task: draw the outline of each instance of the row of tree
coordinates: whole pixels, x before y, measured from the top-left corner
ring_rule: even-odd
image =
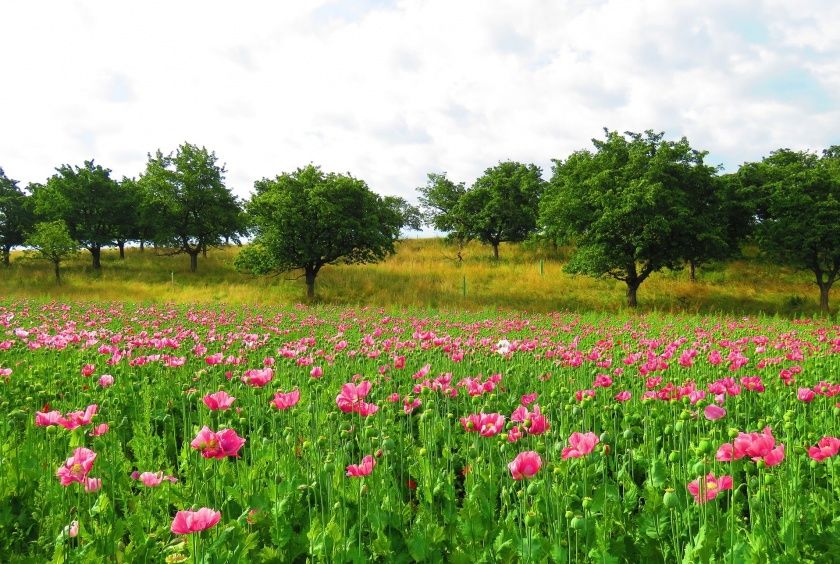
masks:
[[[555,160],[550,180],[545,181],[536,165],[507,161],[490,168],[470,186],[450,180],[445,174],[429,174],[427,184],[418,189],[422,211],[399,197],[379,197],[364,182],[349,175],[326,173],[313,165],[256,182],[251,200],[241,203],[224,184],[224,170],[213,152],[185,143],[173,153],[150,155],[144,172],[137,178],[112,179],[110,171],[88,161],[81,167],[61,166],[45,184],[32,184],[25,192],[0,171],[0,245],[7,265],[11,247],[27,243],[36,248],[65,229],[64,239],[90,251],[93,268],[99,270],[101,248],[115,244],[122,252],[126,241],[150,242],[163,250],[188,254],[194,272],[199,254],[211,247],[250,236],[254,239],[235,259],[239,270],[260,274],[300,270],[311,298],[319,270],[328,264],[376,262],[391,253],[402,228],[421,229],[423,223],[445,233],[459,247],[473,239],[489,244],[498,260],[500,243],[536,238],[574,249],[566,267],[571,272],[618,279],[626,283],[628,305],[636,306],[639,286],[655,271],[688,267],[693,281],[696,269],[707,262],[737,256],[745,240],[755,241],[767,258],[812,272],[820,289],[820,308],[827,312],[829,292],[840,272],[840,147],[831,147],[821,154],[781,149],[758,162],[744,164],[736,173],[724,174],[704,161],[708,153],[692,148],[685,138],[673,142],[652,131],[622,134],[605,130],[605,138],[593,140],[594,148],[577,151],[564,160]]]
[[[264,180],[256,183],[256,194],[247,207],[224,183],[225,170],[214,153],[186,142],[168,156],[159,151],[149,156],[145,171],[137,178],[112,179],[111,171],[89,160],[80,166],[61,165],[44,184],[31,184],[24,190],[0,168],[0,245],[5,266],[9,265],[11,248],[21,245],[32,247],[55,265],[56,278],[60,281],[60,263],[81,248],[89,251],[94,271],[101,269],[101,250],[115,245],[123,259],[125,244],[131,241],[138,242],[142,251],[148,242],[165,253],[186,253],[190,258],[190,270],[196,272],[199,255],[211,247],[239,241],[257,228],[267,237],[270,230],[262,220],[272,185],[291,176],[283,175],[275,181]],[[295,264],[294,268],[307,268],[317,273],[321,266],[339,258],[372,260],[361,245],[359,250],[344,250],[347,245],[355,245],[355,227],[349,218],[362,214],[368,223],[379,221],[377,214],[390,213],[383,232],[395,239],[403,228],[422,229],[419,211],[402,198],[390,196],[382,198],[370,191],[364,182],[345,175],[325,175],[312,165],[299,173],[308,181],[330,186],[328,192],[316,191],[317,200],[308,201],[301,193],[292,193],[283,213],[287,216],[296,210],[302,213],[313,206],[322,214],[332,207],[337,214],[325,217],[317,227],[317,234],[325,243],[334,238],[342,251],[330,250],[310,268],[308,263]],[[292,220],[294,229],[306,230],[303,223],[313,218],[297,217]],[[293,248],[301,244],[287,233],[283,242]],[[340,201],[345,208],[335,209]],[[343,230],[336,229],[341,222]]]
[[[516,242],[535,237],[574,248],[566,267],[570,272],[617,279],[627,284],[627,305],[636,307],[638,287],[654,272],[688,266],[693,281],[698,267],[708,262],[736,257],[746,239],[756,242],[766,258],[811,272],[819,288],[821,310],[829,311],[829,291],[840,273],[840,147],[831,147],[818,156],[808,151],[777,150],[760,162],[746,163],[736,172],[726,175],[704,161],[707,153],[692,148],[687,140],[667,141],[662,133],[605,132],[605,138],[593,140],[594,148],[577,151],[564,160],[555,160],[550,181],[543,181],[539,167],[507,161],[489,169],[470,187],[452,181],[443,174],[429,174],[427,184],[418,190],[426,222],[444,232],[458,245],[472,239],[491,245],[496,258],[500,242]]]

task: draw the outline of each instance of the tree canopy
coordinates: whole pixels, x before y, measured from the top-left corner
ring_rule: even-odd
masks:
[[[780,263],[812,272],[816,283],[820,290],[820,309],[829,312],[829,291],[840,274],[840,147],[834,146],[824,151],[821,156],[809,152],[780,149],[759,162],[745,165],[740,172],[744,182],[758,193],[758,217],[757,236],[760,248],[767,257]]]
[[[492,246],[495,260],[499,258],[499,245],[503,242],[522,242],[536,230],[539,207],[539,202],[544,186],[540,168],[532,164],[524,164],[512,161],[506,161],[487,169],[483,175],[476,180],[472,187],[461,196],[455,209],[455,214],[461,218],[468,237]]]
[[[704,153],[692,149],[685,137],[676,142],[664,140],[664,133],[621,133],[605,131],[605,140],[593,140],[595,151],[583,150],[574,153],[564,161],[555,159],[553,175],[541,205],[541,226],[577,245],[565,269],[571,272],[610,277],[626,282],[628,306],[636,307],[638,288],[651,274],[664,268],[680,268],[686,257],[688,243],[698,238],[703,225],[691,217],[698,187],[707,190],[715,169],[704,164]]]
[[[198,254],[210,247],[219,245],[229,238],[238,238],[245,230],[240,204],[232,191],[224,185],[225,167],[218,164],[216,154],[203,148],[185,142],[173,153],[164,156],[159,149],[155,155],[149,155],[146,170],[139,180],[148,204],[154,210],[153,223],[151,230],[152,241],[190,255],[190,270],[196,272]]]
[[[35,210],[39,217],[48,220],[59,220],[65,223],[71,236],[91,253],[93,270],[99,270],[101,266],[100,260],[102,247],[114,244],[117,234],[117,225],[122,209],[122,196],[119,183],[110,177],[111,171],[91,161],[87,161],[81,166],[62,165],[56,169],[56,174],[49,178],[45,185],[38,186],[34,191]]]
[[[61,220],[36,223],[33,232],[25,239],[25,245],[31,248],[35,258],[46,260],[52,263],[57,284],[61,284],[60,264],[78,253],[79,245],[71,235],[65,223]]]
[[[394,207],[370,190],[365,182],[348,175],[323,172],[318,166],[310,165],[290,173],[284,173],[273,179],[263,179],[255,183],[255,193],[246,207],[252,219],[255,235],[252,244],[242,250],[235,261],[239,269],[258,274],[263,274],[302,270],[306,281],[308,297],[314,297],[315,278],[323,266],[338,263],[370,263],[379,261],[394,252],[394,243],[398,238],[403,219]]]
[[[34,213],[30,201],[25,192],[18,187],[18,182],[6,176],[4,170],[0,167],[0,246],[2,250],[4,266],[9,266],[10,260],[10,254],[12,247],[23,244],[27,233],[31,228],[34,221]]]

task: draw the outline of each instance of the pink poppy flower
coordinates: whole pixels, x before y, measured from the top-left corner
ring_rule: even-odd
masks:
[[[512,412],[510,420],[513,422],[524,423],[527,418],[529,413],[527,407],[520,405]]]
[[[784,444],[780,444],[761,458],[765,463],[767,467],[772,467],[777,465],[783,461],[784,457]]]
[[[542,461],[540,456],[537,452],[531,451],[526,451],[518,454],[515,459],[508,464],[508,467],[514,480],[520,480],[533,477],[540,469],[542,465]]]
[[[370,474],[376,464],[374,457],[370,455],[366,455],[359,465],[353,464],[348,465],[346,469],[346,476],[351,477],[362,477]]]
[[[347,383],[342,386],[341,391],[336,398],[336,403],[343,412],[352,412],[356,411],[356,407],[363,401],[370,391],[372,384],[368,381],[363,381],[359,384]]]
[[[113,385],[115,381],[113,375],[106,374],[101,376],[98,380],[98,385],[103,388],[107,388]]]
[[[627,390],[623,390],[614,396],[615,401],[624,402],[630,400],[632,396],[631,392]]]
[[[273,376],[273,369],[269,367],[261,369],[254,369],[246,370],[241,379],[245,383],[254,387],[262,387],[272,380]]]
[[[99,478],[86,478],[84,482],[84,491],[87,493],[94,493],[100,490],[102,486],[102,480]]]
[[[218,391],[218,392],[204,396],[203,398],[203,402],[211,411],[224,410],[229,409],[236,398],[228,394],[224,391]]]
[[[300,399],[300,389],[296,389],[287,393],[279,392],[275,393],[274,398],[270,403],[279,410],[286,410],[296,405]]]
[[[318,366],[314,366],[310,371],[310,376],[311,378],[316,379],[321,378],[323,375],[323,371],[322,367]]]
[[[83,447],[75,448],[72,456],[66,460],[63,466],[59,467],[56,474],[60,481],[61,485],[66,487],[75,482],[84,484],[88,474],[91,470],[97,456],[95,452],[89,449]]]
[[[221,352],[206,357],[205,360],[206,364],[212,366],[221,364],[224,360],[224,356]]]
[[[62,418],[62,415],[60,411],[54,410],[55,411],[43,412],[36,412],[35,417],[35,425],[41,427],[46,427],[55,425],[59,425]]]
[[[416,398],[413,400],[407,397],[403,403],[403,407],[405,415],[410,415],[416,409],[422,405],[422,402],[420,398]]]
[[[726,415],[727,411],[723,408],[713,404],[710,404],[704,408],[704,415],[707,420],[714,421],[720,419]]]
[[[214,526],[220,521],[221,513],[208,508],[202,508],[197,511],[178,511],[171,526],[171,532],[178,535],[184,535],[202,531]]]
[[[172,483],[176,483],[177,479],[171,476],[165,474],[161,471],[155,473],[151,472],[146,472],[140,473],[136,472],[132,473],[132,478],[141,482],[147,487],[153,488],[159,486],[164,481],[168,481]]]
[[[825,436],[818,441],[817,446],[807,448],[809,457],[816,461],[821,461],[834,456],[840,452],[840,439],[832,436]]]
[[[247,440],[238,436],[234,430],[230,429],[221,430],[217,434],[204,425],[191,443],[191,447],[200,451],[203,457],[210,458],[222,459],[229,456],[238,457],[238,452]]]
[[[733,489],[733,481],[731,476],[723,476],[716,478],[713,473],[709,473],[705,478],[699,478],[689,483],[687,486],[688,491],[692,494],[698,504],[702,504],[714,499],[723,491]]]
[[[88,377],[92,375],[95,371],[95,365],[91,364],[86,364],[82,367],[81,372],[81,374],[86,377]]]
[[[507,439],[509,443],[514,443],[521,439],[524,435],[519,425],[512,428],[508,433]]]
[[[534,404],[534,410],[529,415],[526,421],[527,426],[526,427],[527,432],[532,435],[539,435],[544,433],[549,430],[549,424],[545,416],[541,414],[539,405]]]
[[[109,425],[106,423],[102,423],[93,428],[90,432],[89,435],[94,437],[99,436],[106,434],[109,430]]]
[[[815,398],[816,394],[812,389],[800,387],[797,393],[797,398],[801,401],[809,403]]]
[[[591,453],[599,442],[599,437],[592,432],[583,434],[576,432],[571,434],[568,440],[570,447],[564,447],[561,456],[563,460],[570,458],[581,458]]]
[[[478,432],[481,436],[488,437],[496,435],[503,429],[505,422],[505,417],[498,413],[479,413],[477,414],[472,414],[460,420],[463,428],[468,432]]]
[[[534,402],[538,398],[538,394],[536,393],[532,393],[528,394],[524,394],[521,398],[521,403],[523,406],[527,406]]]
[[[92,404],[86,407],[85,412],[77,411],[68,413],[58,421],[58,424],[67,429],[72,430],[91,423],[98,410],[98,404]]]
[[[66,529],[66,533],[73,538],[77,537],[79,530],[79,524],[77,520],[73,520],[70,524]]]
[[[741,433],[730,443],[723,443],[716,453],[716,461],[729,462],[746,457],[750,458],[755,462],[762,460],[769,466],[774,466],[780,463],[784,458],[784,445],[776,445],[776,441],[769,426],[760,433]]]
[[[367,417],[374,414],[379,410],[379,406],[372,403],[364,402],[356,406],[356,412],[362,416]]]

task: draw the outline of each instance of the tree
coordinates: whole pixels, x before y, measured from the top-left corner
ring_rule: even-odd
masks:
[[[422,231],[423,222],[422,215],[418,207],[411,204],[403,198],[398,196],[385,196],[382,201],[393,210],[400,218],[400,231],[407,229],[415,231]]]
[[[698,165],[689,171],[683,179],[687,200],[686,204],[691,212],[681,232],[682,236],[683,258],[688,263],[691,282],[696,282],[696,269],[702,265],[714,260],[723,260],[736,256],[740,253],[740,243],[750,233],[753,222],[754,209],[747,193],[743,191],[735,175],[716,176],[716,169],[705,165]]]
[[[117,197],[113,203],[114,234],[119,253],[120,260],[125,258],[125,244],[132,240],[141,240],[141,228],[142,192],[137,181],[132,178],[123,177]]]
[[[812,153],[780,149],[758,163],[745,164],[739,173],[747,183],[759,193],[757,236],[760,248],[765,256],[780,263],[812,272],[820,293],[820,310],[827,313],[829,309],[829,292],[840,274],[840,147],[834,145],[819,156]]]
[[[319,167],[309,165],[290,173],[284,173],[273,179],[263,179],[255,183],[255,193],[247,206],[255,232],[253,243],[241,251],[236,260],[237,269],[258,274],[278,273],[301,269],[305,278],[308,298],[314,298],[315,279],[323,266],[338,263],[352,264],[378,262],[394,252],[394,242],[398,239],[402,219],[392,206],[370,190],[365,182],[348,175],[323,172]]]
[[[460,218],[456,214],[456,209],[460,199],[467,190],[463,182],[457,184],[447,178],[446,173],[429,173],[427,184],[417,189],[419,193],[418,199],[420,203],[423,220],[429,226],[437,230],[449,233],[457,233],[466,231]]]
[[[121,201],[121,192],[119,183],[110,177],[111,171],[91,161],[85,161],[82,167],[77,166],[63,165],[56,169],[57,173],[47,180],[46,185],[40,186],[33,193],[36,214],[47,220],[59,220],[64,221],[72,237],[91,253],[93,270],[101,269],[101,248],[114,243],[116,236],[117,203]]]
[[[467,236],[492,246],[495,260],[499,259],[499,245],[503,242],[522,242],[536,230],[540,198],[544,185],[539,167],[511,161],[507,161],[487,169],[482,177],[477,179],[472,187],[461,195],[455,208],[454,214],[463,223]]]
[[[35,225],[34,230],[25,240],[25,245],[33,248],[36,258],[46,260],[53,264],[57,284],[61,285],[60,264],[78,253],[79,247],[78,243],[71,235],[65,223],[60,220],[48,222],[42,222]]]
[[[23,244],[25,239],[25,233],[30,230],[34,221],[34,216],[30,199],[18,186],[18,182],[6,176],[4,171],[0,166],[0,249],[2,247],[3,263],[7,268],[10,264],[10,254],[12,247]]]
[[[156,243],[174,248],[176,253],[185,253],[190,255],[190,272],[197,271],[197,255],[209,247],[221,245],[226,238],[239,236],[243,228],[240,203],[224,183],[225,167],[218,165],[215,153],[185,142],[172,154],[165,156],[159,151],[153,156],[149,155],[146,171],[139,180],[147,199],[146,204],[155,211],[152,238]]]
[[[540,225],[577,245],[566,267],[567,271],[601,277],[610,277],[625,282],[627,289],[627,304],[636,307],[638,288],[651,274],[665,268],[681,268],[686,254],[686,243],[703,226],[691,221],[691,190],[696,184],[708,182],[715,170],[703,163],[705,154],[692,149],[684,137],[679,142],[663,141],[664,134],[647,131],[643,134],[629,132],[623,135],[605,130],[605,140],[592,139],[596,151],[580,150],[563,161],[555,159],[552,179],[541,203]]]

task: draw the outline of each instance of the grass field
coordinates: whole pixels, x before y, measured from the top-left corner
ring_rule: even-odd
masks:
[[[320,302],[339,305],[367,305],[475,310],[512,309],[540,312],[559,310],[584,311],[618,311],[624,308],[624,286],[621,282],[569,275],[563,271],[562,253],[518,245],[502,245],[499,264],[492,261],[490,248],[475,244],[466,247],[462,264],[457,261],[454,248],[439,239],[410,239],[399,243],[397,254],[381,264],[325,267],[318,278],[316,290]],[[206,259],[200,257],[198,273],[189,273],[187,256],[165,256],[149,250],[128,249],[126,260],[119,260],[116,250],[104,251],[102,273],[93,274],[87,251],[65,266],[65,284],[56,287],[50,265],[15,254],[10,268],[0,274],[0,294],[8,298],[27,298],[94,301],[127,300],[140,303],[151,302],[252,304],[291,304],[305,299],[304,281],[282,277],[256,277],[236,272],[232,265],[238,247],[211,249]],[[655,274],[640,288],[639,297],[641,310],[793,315],[810,315],[817,312],[818,291],[807,274],[764,263],[754,257],[699,270],[697,283],[690,282],[686,271]],[[837,300],[836,289],[831,299]]]

